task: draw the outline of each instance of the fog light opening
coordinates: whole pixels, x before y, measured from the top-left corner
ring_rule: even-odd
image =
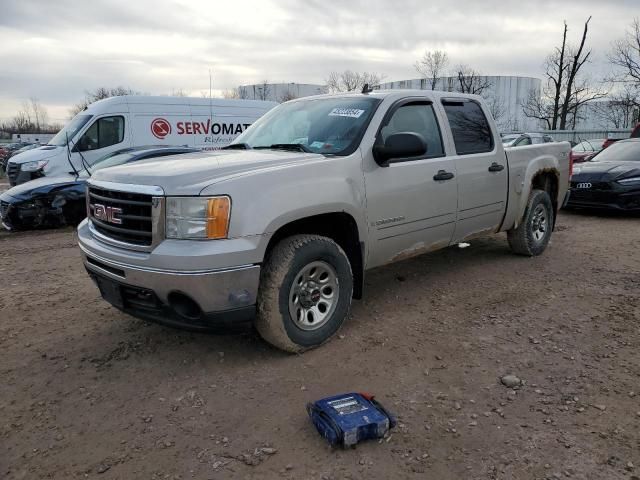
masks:
[[[200,319],[202,312],[198,304],[188,296],[178,292],[173,292],[168,295],[168,300],[171,307],[179,316],[189,320],[196,320]]]

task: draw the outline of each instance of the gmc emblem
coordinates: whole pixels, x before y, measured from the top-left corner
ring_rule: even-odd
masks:
[[[122,209],[116,207],[106,206],[99,204],[94,204],[94,216],[96,219],[115,224],[122,224],[122,219],[118,217],[122,214]]]

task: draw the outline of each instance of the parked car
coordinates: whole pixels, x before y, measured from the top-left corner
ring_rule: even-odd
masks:
[[[0,157],[6,156],[9,153],[19,149],[28,145],[30,145],[30,142],[12,142],[14,143],[9,143],[0,145]]]
[[[95,173],[88,182],[90,215],[78,227],[79,244],[85,266],[107,302],[132,315],[170,325],[202,330],[253,321],[265,340],[284,350],[296,352],[320,345],[331,337],[347,318],[352,298],[362,297],[365,270],[492,233],[506,232],[512,251],[527,256],[540,255],[549,243],[559,205],[570,183],[569,144],[562,142],[504,150],[486,102],[480,96],[430,91],[380,91],[309,97],[286,102],[266,114],[224,151],[185,155],[187,161],[167,159],[104,169]]]
[[[573,162],[576,163],[584,162],[605,148],[605,143],[608,139],[591,139],[589,140],[584,140],[574,146],[571,150],[571,157]]]
[[[640,211],[640,138],[632,138],[618,141],[600,152],[590,160],[575,167],[571,182],[571,187],[567,207],[575,207],[629,211]]]
[[[640,123],[638,123],[634,128],[631,133],[630,138],[640,138]]]
[[[42,145],[38,143],[34,143],[32,144],[28,144],[14,151],[9,154],[8,159],[9,159],[21,153],[37,148],[41,146]]]
[[[104,155],[123,148],[154,144],[182,145],[203,149],[216,149],[227,145],[257,119],[278,103],[268,101],[211,99],[180,97],[127,96],[110,97],[93,103],[71,120],[48,144],[10,159],[7,171],[11,186],[44,176],[56,176],[82,169],[83,162],[91,164]]]
[[[144,146],[124,149],[107,155],[90,166],[86,166],[76,174],[67,174],[54,177],[43,177],[14,187],[0,195],[0,219],[7,230],[21,230],[49,226],[76,225],[86,216],[86,181],[92,173],[101,169],[147,159],[196,152],[195,148],[164,146]]]
[[[532,133],[521,133],[519,134],[508,134],[502,136],[502,142],[504,147],[514,147],[530,145],[535,144],[550,143],[554,141],[552,137],[548,134]]]
[[[2,172],[6,171],[6,167],[8,159],[14,152],[30,144],[26,142],[16,142],[7,144],[0,145],[0,168]]]

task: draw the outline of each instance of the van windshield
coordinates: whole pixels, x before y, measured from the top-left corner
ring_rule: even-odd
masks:
[[[63,146],[67,145],[67,139],[72,140],[77,133],[92,117],[92,115],[77,115],[61,130],[48,142],[48,145]]]
[[[280,105],[269,112],[257,121],[231,144],[248,148],[280,148],[284,146],[299,146],[301,150],[316,153],[338,155],[348,155],[355,150],[372,116],[381,100],[373,97],[350,97],[306,99]]]

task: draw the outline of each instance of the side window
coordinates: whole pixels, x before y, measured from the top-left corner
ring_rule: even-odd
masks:
[[[430,158],[444,155],[443,145],[439,127],[432,104],[418,103],[411,103],[402,106],[397,109],[385,125],[381,128],[380,132],[383,143],[391,134],[408,132],[420,134],[427,143],[427,154],[424,158]]]
[[[449,101],[443,100],[443,104],[449,121],[453,136],[457,154],[461,155],[490,152],[494,147],[493,136],[487,120],[479,104],[474,101]]]
[[[573,146],[573,151],[576,152],[584,152],[585,150],[585,142],[582,142],[580,143],[574,147]]]
[[[516,141],[514,146],[522,146],[531,145],[531,138],[527,136],[523,136],[517,142]]]
[[[532,139],[532,143],[535,144],[541,144],[543,143],[543,139],[540,137],[533,137]]]
[[[81,151],[95,150],[111,146],[122,142],[124,138],[124,117],[120,116],[112,116],[110,117],[104,117],[97,120],[87,129],[78,143],[78,149]]]
[[[544,138],[544,142],[547,143],[552,143],[553,141],[552,137],[544,135],[546,136],[542,137]]]

